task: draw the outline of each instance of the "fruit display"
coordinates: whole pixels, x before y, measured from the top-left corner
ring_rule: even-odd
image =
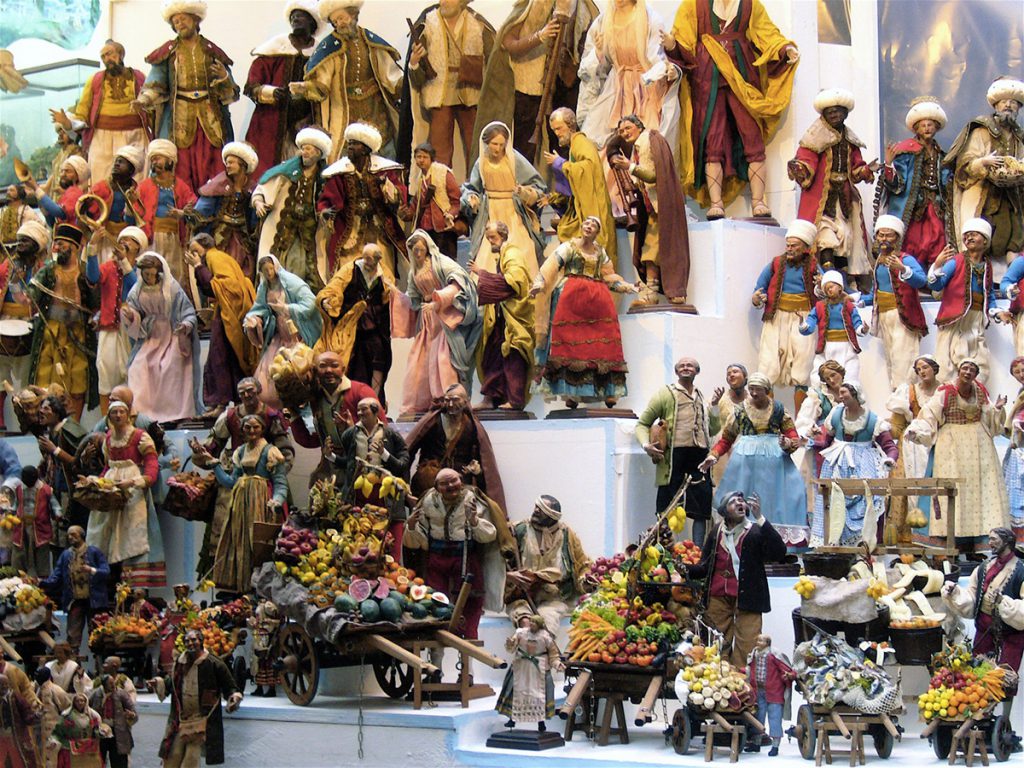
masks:
[[[752,707],[757,702],[745,674],[726,661],[721,659],[717,645],[706,646],[692,645],[681,654],[682,668],[676,678],[676,693],[679,698],[699,711],[738,712]]]
[[[376,498],[381,499],[397,498],[409,491],[409,486],[404,480],[389,474],[382,476],[375,472],[368,472],[356,478],[353,485],[355,491],[361,494],[364,499],[370,499],[376,492]]]
[[[909,619],[895,620],[890,622],[890,629],[900,629],[904,630],[911,629],[922,629],[935,628],[941,626],[941,620],[919,616]]]
[[[320,479],[309,489],[309,515],[321,521],[333,522],[343,517],[352,506],[345,502],[341,492],[330,479]]]
[[[0,580],[0,620],[4,619],[13,614],[29,615],[48,604],[48,598],[39,588],[25,581],[20,576],[13,576]],[[41,611],[37,625],[43,622],[45,616]],[[23,626],[24,629],[30,629],[30,626]]]
[[[623,553],[619,553],[611,557],[598,557],[591,564],[589,569],[584,576],[584,581],[597,586],[605,577],[609,577],[613,574],[620,572],[622,564],[626,561],[626,555]]]
[[[685,572],[676,561],[672,550],[659,543],[649,545],[636,552],[634,557],[639,557],[639,577],[641,582],[646,581],[658,583],[680,583],[684,581]]]
[[[807,599],[812,595],[816,588],[816,584],[814,582],[808,575],[801,574],[793,588],[802,598]]]
[[[686,565],[695,565],[699,563],[701,558],[701,550],[700,546],[691,540],[685,540],[674,544],[672,550],[674,555]]]
[[[918,697],[918,709],[923,720],[927,722],[935,718],[954,720],[978,719],[987,716],[997,703],[1005,699],[1006,670],[994,664],[986,656],[973,657],[966,645],[956,645],[934,655],[932,661],[933,674],[927,691]]]
[[[876,600],[880,599],[883,596],[889,594],[891,590],[886,580],[880,578],[870,579],[870,581],[866,591],[868,596]]]
[[[684,529],[687,518],[686,510],[682,506],[678,506],[670,512],[666,520],[670,530],[674,533],[681,533]]]
[[[286,524],[282,529],[276,541],[274,555],[274,559],[292,558],[297,559],[309,554],[318,546],[319,541],[317,533],[312,530],[292,527]]]
[[[146,644],[158,640],[158,624],[154,621],[149,621],[126,614],[112,615],[108,613],[102,613],[93,618],[93,628],[89,635],[89,647],[95,650],[103,648],[115,647],[127,643],[137,643]]]
[[[184,652],[184,635],[191,630],[198,630],[203,634],[204,647],[208,652],[221,657],[226,657],[233,652],[237,644],[237,639],[219,625],[216,620],[216,611],[212,609],[207,609],[197,613],[193,613],[186,617],[180,626],[178,634],[175,640],[175,649],[178,654]]]
[[[167,481],[167,494],[163,503],[163,508],[172,515],[188,520],[205,522],[209,522],[212,517],[218,486],[215,475],[211,473],[203,474],[194,471],[179,473],[171,476]]]
[[[115,511],[123,507],[128,497],[128,492],[118,486],[108,478],[91,475],[81,477],[75,481],[73,497],[83,505],[94,511]]]
[[[178,488],[183,495],[192,500],[196,500],[205,494],[211,486],[216,486],[216,477],[212,474],[202,474],[194,471],[179,473],[171,476],[167,482],[168,488]]]

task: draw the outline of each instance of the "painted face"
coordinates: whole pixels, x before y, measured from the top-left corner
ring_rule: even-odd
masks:
[[[344,367],[339,356],[332,353],[324,353],[318,358],[317,367],[318,376],[321,382],[326,386],[333,389],[341,380],[344,374]]]
[[[1015,119],[1021,108],[1021,103],[1012,98],[1007,98],[997,101],[995,108],[995,112],[1001,116],[1011,119]]]
[[[78,176],[76,171],[71,166],[65,165],[60,170],[60,175],[59,173],[61,187],[66,189],[77,184],[78,182]]]
[[[418,238],[411,243],[410,250],[414,258],[414,263],[418,266],[422,265],[427,259],[429,252],[427,245],[422,239]]]
[[[242,426],[242,431],[244,439],[250,443],[254,442],[263,436],[264,428],[257,419],[253,418],[245,421]]]
[[[346,144],[346,154],[349,159],[353,161],[371,156],[371,150],[367,145],[354,139],[349,139]]]
[[[489,159],[492,161],[497,161],[505,156],[505,148],[507,144],[507,139],[503,133],[497,131],[486,144]]]
[[[748,385],[748,392],[751,400],[756,407],[761,408],[765,407],[769,401],[769,392],[767,388],[759,385]]]
[[[832,370],[827,370],[824,375],[824,382],[830,390],[837,391],[843,382],[843,376],[838,371]]]
[[[67,538],[70,544],[75,547],[79,546],[84,542],[84,538],[80,530],[76,529],[72,530],[69,529]],[[68,651],[64,650],[65,658],[64,660],[69,657]]]
[[[39,247],[35,240],[25,235],[18,235],[16,249],[17,253],[22,256],[30,256],[36,253],[39,249]]]
[[[107,416],[108,423],[112,426],[122,426],[128,423],[129,419],[129,412],[127,408],[123,406],[118,406],[109,408]]]
[[[572,136],[571,130],[564,120],[556,118],[550,121],[550,126],[557,139],[560,147],[564,147],[569,146]]]
[[[918,121],[914,124],[914,130],[917,137],[926,142],[931,140],[939,130],[939,126],[936,121],[928,118],[925,118]]]
[[[962,363],[958,369],[958,381],[965,384],[972,384],[976,379],[978,375],[978,370],[975,365],[968,363]]]
[[[414,152],[414,161],[417,168],[421,171],[426,172],[429,168],[433,161],[430,154],[422,150]]]
[[[438,9],[441,16],[447,18],[451,18],[457,15],[465,6],[466,0],[440,0]]]
[[[317,26],[315,21],[310,14],[300,9],[296,9],[291,12],[289,16],[289,24],[294,35],[304,38],[312,37]]]
[[[117,241],[126,258],[133,263],[140,251],[141,247],[138,241],[131,237],[125,237]]]
[[[357,415],[361,423],[365,427],[370,428],[376,425],[378,421],[377,415],[369,403],[359,403],[357,406]]]
[[[691,380],[695,378],[699,370],[699,363],[693,358],[682,358],[674,365],[674,371],[678,378],[682,379],[686,378]]]
[[[223,161],[225,171],[228,176],[236,176],[242,173],[246,169],[241,159],[234,155],[228,155]]]
[[[746,377],[742,369],[735,366],[731,366],[726,369],[725,379],[730,388],[736,389],[745,385]]]
[[[1015,362],[1012,366],[1010,371],[1013,378],[1024,385],[1024,362]]]
[[[445,413],[450,416],[461,414],[466,408],[468,404],[468,399],[465,393],[457,388],[443,395],[443,405]]]
[[[135,170],[133,164],[123,157],[119,156],[114,158],[112,169],[112,173],[114,176],[125,177],[132,175]]]
[[[457,474],[446,475],[436,481],[436,486],[439,493],[447,499],[457,496],[460,492],[462,488],[462,478]]]
[[[936,376],[935,370],[925,360],[920,360],[914,364],[914,369],[922,383],[929,383],[935,380]]]
[[[845,386],[841,386],[838,391],[839,396],[839,400],[846,408],[855,408],[859,406],[859,402],[852,390]]]
[[[173,162],[172,159],[162,155],[156,154],[151,156],[150,163],[151,169],[155,172],[160,173],[172,170],[173,166]]]
[[[107,71],[113,73],[119,72],[123,67],[123,62],[120,51],[116,46],[108,44],[103,46],[100,52],[100,56],[101,62]]]
[[[842,286],[832,282],[828,282],[823,285],[823,290],[826,296],[830,299],[836,299],[843,291]]]
[[[988,245],[988,238],[982,233],[973,231],[963,232],[962,241],[966,249],[970,251],[984,251]]]
[[[740,495],[731,499],[726,506],[725,510],[724,519],[727,525],[731,526],[735,525],[745,519],[749,511],[749,507],[745,498]]]
[[[205,256],[206,250],[200,243],[194,241],[189,243],[188,249],[190,253],[196,257],[201,259]]]
[[[893,251],[897,248],[900,238],[899,234],[895,231],[887,228],[881,228],[875,234],[875,240],[881,250]]]
[[[624,120],[617,125],[617,132],[620,138],[631,144],[634,143],[641,133],[640,128],[630,121]]]
[[[251,381],[246,381],[238,385],[237,392],[240,401],[247,411],[251,411],[258,405],[259,399],[259,389],[255,383]]]
[[[364,265],[371,270],[376,269],[380,262],[382,257],[382,253],[379,247],[372,245],[368,245],[364,247],[361,255]]]
[[[150,286],[154,286],[160,281],[161,269],[159,266],[147,261],[145,264],[140,267],[140,271],[144,284]]]
[[[336,30],[341,31],[350,30],[354,28],[358,20],[359,9],[354,7],[338,9],[330,18],[330,22]]]
[[[988,536],[988,543],[990,551],[995,555],[1001,555],[1008,545],[1007,544],[1002,537],[991,531]]]
[[[596,237],[600,230],[600,226],[597,221],[591,218],[587,218],[582,222],[581,229],[584,237],[592,239]]]
[[[43,401],[38,410],[39,422],[44,426],[54,426],[58,421],[58,416],[49,402]]]
[[[260,259],[259,267],[260,273],[266,281],[271,282],[275,281],[277,278],[277,268],[273,260],[268,258]]]
[[[178,36],[184,39],[190,39],[195,35],[198,29],[199,19],[191,14],[185,13],[179,13],[172,16],[170,20],[170,24]]]
[[[193,655],[199,654],[203,649],[203,637],[201,633],[194,630],[189,630],[184,637],[184,644],[187,652]]]
[[[300,153],[304,167],[311,167],[320,161],[322,154],[319,148],[310,143],[305,143],[300,148]]]
[[[795,262],[802,260],[809,250],[809,246],[801,239],[794,237],[787,237],[785,241],[785,254],[788,262]]]
[[[485,230],[485,238],[491,246],[493,250],[499,250],[505,239],[494,226],[488,225]]]
[[[828,125],[835,129],[842,127],[849,111],[845,107],[839,106],[831,106],[822,111],[822,117]]]

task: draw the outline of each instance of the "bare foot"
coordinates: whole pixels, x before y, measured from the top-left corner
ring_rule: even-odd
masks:
[[[708,221],[711,221],[721,219],[725,217],[725,211],[723,205],[713,205],[707,210],[706,217]]]
[[[490,410],[495,407],[492,399],[488,397],[484,397],[480,402],[472,406],[472,410],[476,411],[483,410]]]
[[[523,406],[516,406],[509,403],[504,403],[497,408],[500,410],[523,410]]]
[[[202,415],[200,419],[215,419],[221,415],[225,409],[225,406],[219,405],[206,410]]]

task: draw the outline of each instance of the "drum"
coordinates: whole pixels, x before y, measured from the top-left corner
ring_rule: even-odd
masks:
[[[0,355],[14,357],[30,354],[32,343],[32,324],[28,321],[20,319],[1,319],[0,324]]]

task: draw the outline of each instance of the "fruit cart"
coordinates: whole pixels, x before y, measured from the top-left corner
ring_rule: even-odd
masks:
[[[36,586],[23,581],[12,568],[3,568],[0,572],[4,577],[0,579],[0,649],[6,657],[22,664],[29,675],[33,674],[40,657],[48,655],[55,644],[53,637],[56,629],[52,619],[52,605],[43,592]]]

